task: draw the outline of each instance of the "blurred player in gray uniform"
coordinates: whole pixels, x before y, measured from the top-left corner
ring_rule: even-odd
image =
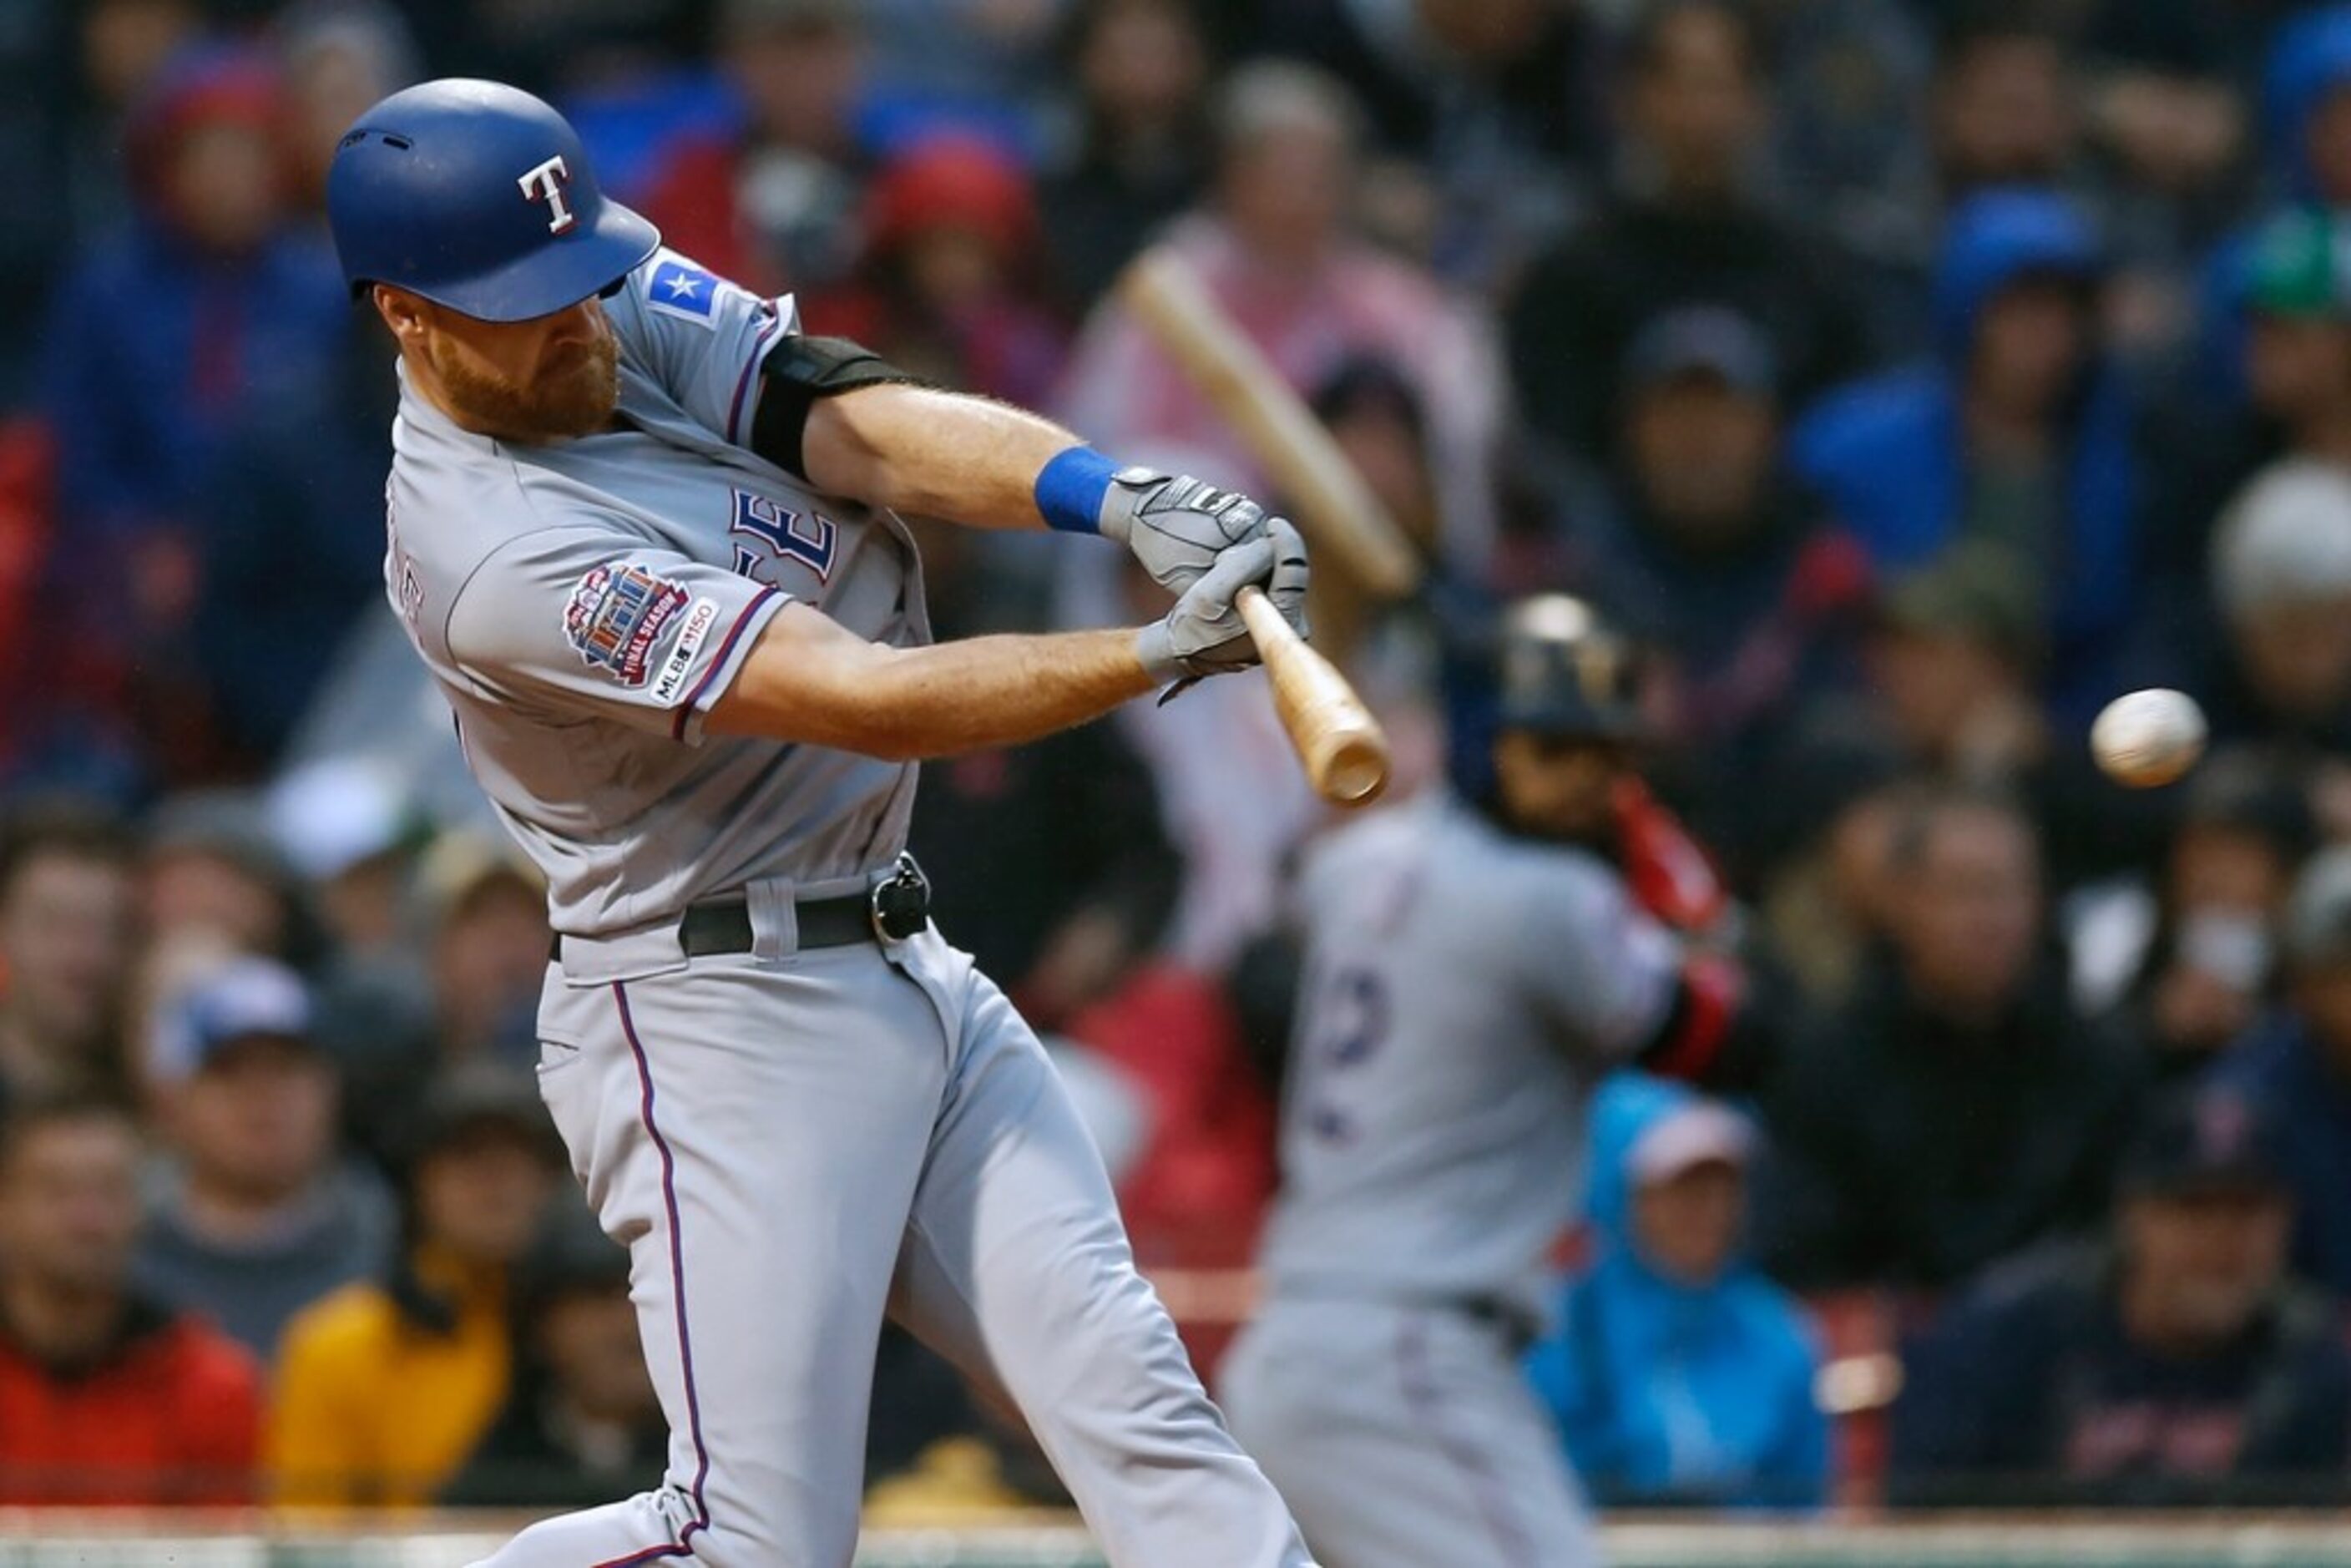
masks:
[[[448,700],[475,776],[548,878],[558,945],[540,1006],[542,1092],[604,1228],[628,1246],[645,1349],[674,1432],[666,1485],[625,1502],[537,1524],[490,1560],[500,1568],[611,1568],[670,1560],[745,1568],[846,1568],[852,1558],[872,1356],[886,1312],[1022,1413],[1121,1568],[1299,1568],[1308,1558],[1280,1500],[1225,1432],[1155,1296],[1136,1273],[1099,1162],[1032,1035],[995,987],[927,924],[927,887],[903,852],[918,757],[1018,742],[1096,716],[1171,680],[1219,674],[1254,660],[1231,601],[1250,582],[1296,617],[1306,573],[1295,531],[1235,494],[1113,465],[1033,415],[918,385],[853,344],[801,336],[789,300],[759,300],[666,249],[643,218],[601,197],[572,130],[538,99],[489,82],[436,81],[396,95],[362,116],[337,150],[329,202],[343,267],[398,340],[402,396],[388,494],[390,596]],[[1123,539],[1177,600],[1150,628],[929,645],[920,578],[901,511],[996,528],[1057,527]]]
[[[1751,1056],[1760,1043],[1740,1019],[1739,968],[1705,940],[1722,923],[1724,899],[1704,859],[1649,800],[1627,765],[1637,729],[1627,652],[1579,601],[1550,595],[1514,607],[1501,634],[1490,789],[1427,798],[1333,833],[1310,855],[1299,896],[1307,941],[1303,989],[1282,1102],[1282,1185],[1260,1258],[1266,1298],[1226,1362],[1221,1391],[1236,1432],[1265,1463],[1327,1568],[1576,1568],[1599,1561],[1590,1525],[1549,1423],[1523,1384],[1519,1359],[1553,1300],[1561,1249],[1579,1218],[1586,1100],[1596,1081],[1619,1064],[1706,1077]]]

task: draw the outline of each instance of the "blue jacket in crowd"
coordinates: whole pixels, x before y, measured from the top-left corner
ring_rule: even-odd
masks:
[[[119,570],[98,545],[163,522],[189,526],[226,436],[240,413],[258,400],[316,402],[333,387],[333,360],[348,333],[352,308],[330,252],[320,239],[291,230],[249,258],[210,259],[194,253],[160,223],[146,221],[93,251],[60,288],[48,329],[46,409],[58,441],[58,498],[68,546],[94,569]]]
[[[1798,1306],[1740,1259],[1713,1285],[1696,1289],[1666,1280],[1644,1262],[1631,1238],[1632,1187],[1626,1162],[1644,1132],[1698,1098],[1679,1084],[1622,1072],[1604,1084],[1593,1102],[1588,1204],[1598,1257],[1565,1292],[1559,1325],[1529,1356],[1529,1376],[1560,1427],[1571,1462],[1590,1494],[1605,1503],[1813,1506],[1825,1500],[1830,1467],[1828,1427],[1813,1398],[1817,1356]]]
[[[2309,130],[2314,117],[2334,93],[2351,87],[2351,5],[2335,5],[2302,13],[2277,26],[2262,77],[2260,110],[2266,193],[2281,202],[2305,205],[2324,204],[2324,194],[2309,153]],[[2246,336],[2243,309],[2255,235],[2262,225],[2259,218],[2223,239],[2215,248],[2200,280],[2199,390],[2208,404],[2232,408],[2243,403],[2247,391],[2243,363]]]
[[[2333,1067],[2300,1017],[2282,1009],[2263,1020],[2248,1038],[2213,1066],[2211,1077],[2266,1103],[2276,1121],[2281,1159],[2297,1201],[2293,1260],[2297,1274],[2340,1295],[2351,1296],[2351,1210],[2344,1200],[2351,1192],[2351,1073]]]
[[[1995,294],[2029,274],[2094,277],[2102,266],[2098,241],[2086,219],[2062,197],[2043,192],[2011,188],[1978,195],[1952,215],[1936,271],[1931,301],[1938,355],[1929,361],[1862,381],[1826,394],[1791,432],[1792,458],[1799,473],[1829,498],[1838,520],[1859,538],[1881,570],[1900,572],[1927,564],[1949,543],[1960,525],[1967,498],[1968,462],[1962,422],[1961,381],[1981,317]],[[2066,490],[2067,535],[2058,554],[2053,597],[2052,653],[2071,685],[2103,692],[2100,658],[2113,652],[2132,611],[2134,580],[2133,516],[2139,498],[2130,404],[2112,367],[2095,362],[2074,408]]]

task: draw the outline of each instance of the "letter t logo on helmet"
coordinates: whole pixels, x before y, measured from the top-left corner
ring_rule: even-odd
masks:
[[[549,233],[559,235],[566,233],[575,225],[577,218],[566,203],[564,187],[571,176],[565,160],[560,154],[547,159],[520,176],[517,184],[526,199],[546,201],[552,215],[549,225]]]

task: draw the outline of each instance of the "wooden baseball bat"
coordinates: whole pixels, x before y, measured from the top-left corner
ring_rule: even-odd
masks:
[[[1279,715],[1312,786],[1323,799],[1343,806],[1364,805],[1376,798],[1387,782],[1390,749],[1382,727],[1341,673],[1298,634],[1261,590],[1252,586],[1242,589],[1236,602],[1266,668]]]
[[[1310,544],[1382,600],[1408,597],[1423,577],[1423,561],[1400,528],[1330,434],[1280,373],[1232,320],[1188,264],[1170,250],[1148,250],[1126,269],[1115,288],[1119,298],[1218,413],[1230,423],[1272,478]]]

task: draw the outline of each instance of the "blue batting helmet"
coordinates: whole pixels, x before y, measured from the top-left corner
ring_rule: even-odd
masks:
[[[506,323],[547,315],[608,290],[653,253],[661,236],[649,220],[601,194],[577,132],[550,105],[519,89],[486,80],[444,78],[405,89],[363,112],[340,142],[328,177],[328,206],[342,271],[356,295],[374,282],[398,286],[470,317]]]

